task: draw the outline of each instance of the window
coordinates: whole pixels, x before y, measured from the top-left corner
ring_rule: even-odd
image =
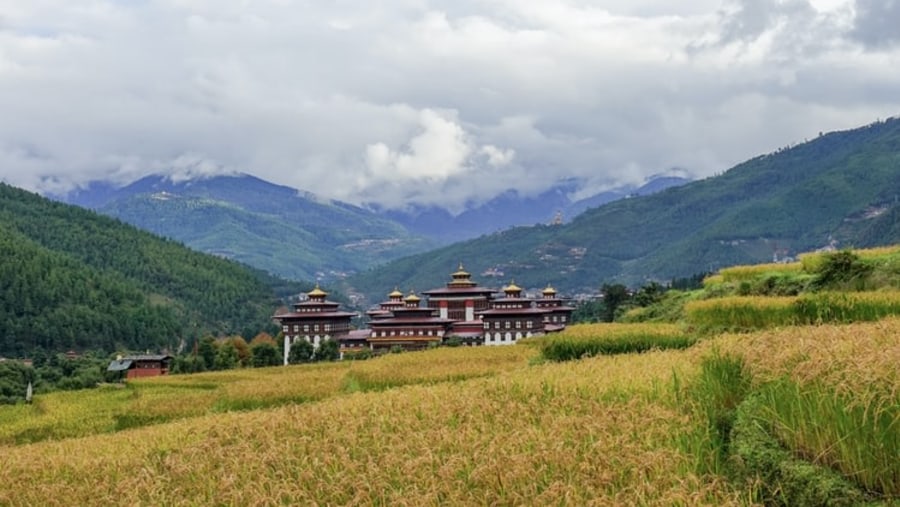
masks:
[[[299,330],[299,325],[294,325],[294,332],[298,332]]]
[[[522,322],[520,321],[516,321],[515,324],[515,328],[517,329],[521,329],[522,327]]]
[[[320,328],[320,326],[319,324],[315,324],[314,327],[314,332],[319,332]]]
[[[289,327],[288,325],[284,325],[282,328],[282,330],[285,334],[286,333],[289,331]]]
[[[494,329],[500,329],[500,322],[498,321],[497,320],[494,324]]]
[[[305,333],[309,333],[309,326],[308,324],[303,326],[303,332]]]
[[[505,329],[511,329],[511,322],[509,321],[505,321],[504,325]]]
[[[484,326],[484,329],[490,329],[490,324],[489,322],[485,322],[483,326]]]
[[[326,332],[330,332],[331,330],[331,325],[330,323],[326,323],[325,325],[324,323],[324,331]]]
[[[564,315],[560,317],[560,321],[564,323],[565,321],[566,323],[566,315],[565,317]]]

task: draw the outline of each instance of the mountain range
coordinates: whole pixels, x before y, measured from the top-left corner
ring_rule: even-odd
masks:
[[[564,224],[517,227],[398,260],[346,280],[353,290],[377,299],[386,287],[427,288],[442,286],[460,262],[487,285],[497,285],[513,279],[521,286],[542,287],[549,283],[566,292],[595,292],[602,283],[621,282],[632,286],[713,271],[723,266],[785,260],[805,251],[846,246],[862,247],[900,242],[900,119],[893,118],[856,129],[826,134],[810,141],[745,161],[719,175],[647,195],[617,200],[588,210]]]
[[[238,174],[180,181],[159,175],[148,176],[118,189],[104,182],[95,182],[80,190],[58,198],[68,203],[90,208],[159,235],[177,240],[196,250],[236,260],[289,279],[302,280],[333,280],[391,259],[424,251],[435,245],[430,239],[409,233],[402,225],[357,206],[325,199],[284,186],[273,184],[250,175]]]
[[[179,181],[160,175],[150,175],[120,188],[98,180],[56,199],[98,211],[159,235],[177,240],[197,250],[233,259],[289,279],[331,282],[397,258],[426,251],[437,246],[524,224],[549,223],[556,216],[573,216],[589,207],[629,196],[653,192],[690,181],[682,176],[656,176],[640,186],[625,186],[605,191],[587,199],[573,200],[571,196],[580,190],[578,181],[566,181],[537,196],[526,196],[510,190],[488,202],[455,216],[442,209],[435,208],[400,211],[370,209],[327,199],[288,187],[274,184],[246,174],[234,174]]]
[[[668,173],[651,176],[642,185],[624,185],[611,188],[584,198],[573,197],[583,192],[581,181],[573,179],[565,180],[534,196],[525,195],[514,189],[510,189],[480,205],[471,207],[456,215],[440,207],[411,207],[401,210],[380,210],[381,213],[403,225],[413,233],[427,236],[440,243],[447,244],[496,232],[515,226],[566,222],[588,209],[630,196],[647,195],[687,183],[691,181],[682,170],[674,169]]]

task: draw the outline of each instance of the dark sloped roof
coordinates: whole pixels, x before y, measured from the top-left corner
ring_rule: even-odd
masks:
[[[172,356],[165,354],[140,354],[136,355],[129,355],[121,359],[123,360],[140,361],[163,361],[167,359],[172,359]]]
[[[108,367],[106,371],[124,371],[129,369],[134,361],[123,359],[121,360],[112,360]]]

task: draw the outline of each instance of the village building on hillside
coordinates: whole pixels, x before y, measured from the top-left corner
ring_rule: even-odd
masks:
[[[309,293],[307,301],[294,304],[294,311],[273,316],[280,322],[284,336],[284,356],[286,365],[291,345],[301,338],[317,347],[325,339],[336,339],[340,345],[341,353],[365,350],[382,353],[398,347],[407,350],[416,350],[447,343],[470,346],[515,344],[520,339],[563,330],[568,323],[573,309],[557,296],[557,292],[549,286],[543,290],[541,298],[531,299],[523,295],[523,289],[512,283],[502,289],[503,296],[495,299],[496,290],[479,286],[461,264],[445,287],[422,292],[428,303],[412,291],[406,296],[397,289],[388,294],[388,299],[366,313],[369,319],[368,329],[350,330],[350,320],[355,314],[339,310],[339,304],[325,300],[327,294],[318,287]]]
[[[134,355],[119,357],[108,365],[107,371],[114,372],[119,372],[126,379],[159,376],[168,374],[171,366],[172,356],[165,354],[153,355],[149,354],[143,355]]]

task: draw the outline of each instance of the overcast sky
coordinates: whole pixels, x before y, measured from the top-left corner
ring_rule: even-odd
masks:
[[[354,203],[376,202],[393,208],[413,202],[459,209],[464,203],[484,200],[509,187],[533,193],[567,177],[585,181],[584,195],[610,185],[636,181],[677,166],[697,177],[718,173],[750,157],[815,137],[819,132],[852,128],[900,114],[900,0],[626,0],[598,1],[450,0],[315,1],[281,0],[0,0],[0,179],[33,190],[63,190],[96,178],[127,182],[152,172],[182,176],[236,171]]]

